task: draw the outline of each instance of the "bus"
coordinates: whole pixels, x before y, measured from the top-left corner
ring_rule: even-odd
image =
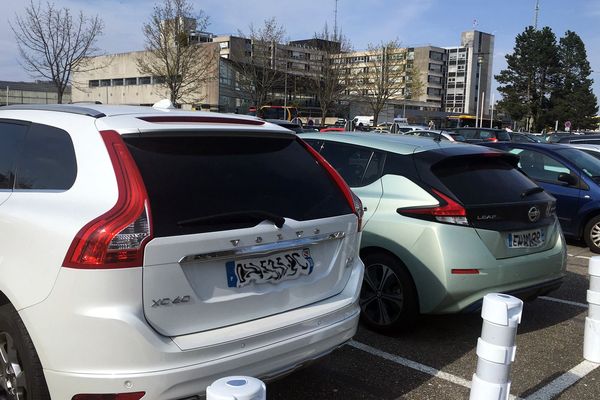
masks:
[[[476,116],[470,115],[449,115],[446,120],[446,128],[471,127],[475,127],[476,123]],[[490,119],[485,117],[481,117],[479,123],[482,128],[502,128],[502,121],[498,120],[494,120],[490,126]]]
[[[266,105],[260,107],[256,113],[257,116],[264,119],[275,119],[286,120],[290,121],[298,117],[298,111],[297,107],[291,106],[284,106]]]

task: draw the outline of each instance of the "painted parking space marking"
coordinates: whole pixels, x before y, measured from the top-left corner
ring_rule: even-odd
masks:
[[[538,299],[560,303],[574,306],[587,309],[588,305],[584,303],[582,303],[566,300],[551,297],[545,296],[539,296]]]
[[[567,389],[572,386],[588,374],[597,368],[600,364],[593,363],[588,361],[584,361],[567,372],[526,398],[526,400],[550,400]]]
[[[567,255],[570,257],[582,259],[586,259],[589,260],[592,258],[589,256],[585,256],[575,255],[568,253]]]
[[[418,371],[446,381],[456,384],[469,389],[471,388],[471,382],[463,378],[447,373],[426,365],[410,360],[406,358],[383,351],[362,343],[352,340],[347,344],[350,346],[373,355],[395,363]],[[510,394],[509,399],[514,400],[523,400]]]

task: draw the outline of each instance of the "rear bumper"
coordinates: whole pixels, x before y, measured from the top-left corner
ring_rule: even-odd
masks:
[[[539,296],[542,296],[560,288],[564,280],[564,276],[550,281],[515,290],[504,292],[503,293],[519,298],[525,301],[531,300]],[[480,311],[482,307],[483,299],[480,299],[465,308],[462,312],[465,313],[471,313]]]
[[[218,378],[238,374],[270,379],[289,372],[332,351],[352,338],[358,326],[359,310],[358,300],[363,274],[363,263],[357,258],[350,266],[351,274],[344,290],[334,297],[304,307],[263,318],[205,332],[177,337],[166,337],[159,334],[146,323],[141,304],[141,268],[107,271],[82,271],[63,268],[50,297],[40,304],[21,310],[20,314],[30,334],[44,368],[44,373],[52,398],[67,400],[80,393],[119,393],[145,391],[144,400],[170,400],[192,398],[203,393],[208,385]]]

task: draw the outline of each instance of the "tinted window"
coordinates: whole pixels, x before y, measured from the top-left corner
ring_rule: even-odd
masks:
[[[124,137],[143,177],[149,196],[156,237],[167,236],[250,227],[261,222],[242,218],[227,220],[212,217],[227,214],[256,211],[265,212],[298,220],[308,220],[352,213],[341,191],[333,182],[328,174],[298,140],[287,135],[281,137],[211,136],[190,136],[171,135],[160,137]],[[182,226],[181,221],[203,219],[204,223]]]
[[[558,176],[563,173],[570,174],[571,172],[567,166],[551,157],[539,152],[526,149],[512,149],[510,152],[514,154],[518,154],[520,157],[518,166],[532,179],[554,182],[559,182]],[[575,150],[576,154],[581,152]]]
[[[44,125],[32,124],[26,137],[22,156],[18,161],[17,165],[15,189],[66,190],[70,188],[75,181],[77,170],[75,155],[72,142],[68,133],[60,129]]]
[[[438,163],[432,167],[432,171],[449,190],[465,205],[475,205],[521,201],[521,195],[524,191],[537,185],[524,175],[506,160],[500,157],[454,157]]]
[[[20,151],[28,126],[11,123],[0,122],[0,189],[12,189],[14,177],[14,163],[16,158]]]
[[[382,153],[374,151],[368,148],[340,143],[325,141],[321,150],[321,154],[340,174],[350,187],[358,187],[365,186],[373,182],[379,178],[383,160]]]

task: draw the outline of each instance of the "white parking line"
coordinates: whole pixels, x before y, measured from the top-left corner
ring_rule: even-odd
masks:
[[[574,306],[587,309],[588,305],[584,303],[579,303],[577,302],[560,299],[544,296],[539,296],[538,298],[543,300],[555,302]]]
[[[470,389],[471,387],[471,382],[462,378],[436,369],[432,367],[410,360],[400,356],[388,353],[362,343],[352,340],[348,344],[353,347],[368,353],[372,355],[377,356],[400,365],[410,368],[464,387]],[[509,399],[514,400],[522,400],[515,396],[510,395]]]
[[[588,361],[584,361],[536,392],[526,398],[526,400],[550,400],[570,387],[578,381],[597,368],[600,364],[593,363]]]
[[[577,258],[590,260],[592,258],[589,256],[584,256],[574,255],[569,253],[567,254],[570,258],[571,257]]]

